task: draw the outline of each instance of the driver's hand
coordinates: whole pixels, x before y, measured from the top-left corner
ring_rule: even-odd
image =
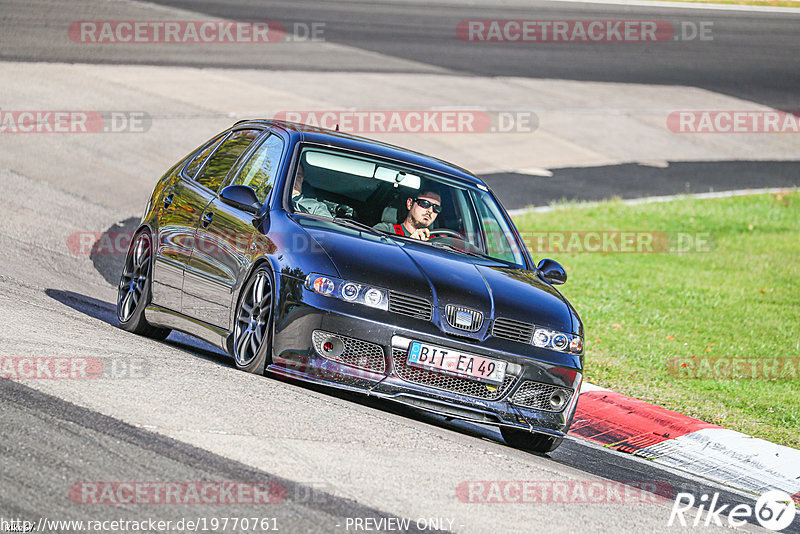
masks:
[[[427,228],[419,228],[414,231],[410,236],[410,238],[426,241],[429,239],[430,234],[430,230]]]

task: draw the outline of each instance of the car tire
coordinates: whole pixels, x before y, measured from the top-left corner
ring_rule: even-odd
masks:
[[[135,235],[128,250],[118,288],[117,311],[117,318],[122,329],[137,334],[159,340],[165,339],[170,333],[171,329],[153,326],[146,320],[144,311],[151,299],[153,252],[152,239],[149,233],[145,231]]]
[[[511,428],[501,427],[500,430],[504,440],[509,445],[515,448],[532,452],[543,453],[551,452],[558,448],[564,439],[533,432]]]
[[[236,310],[232,344],[232,354],[237,368],[250,373],[263,374],[265,369],[271,362],[272,345],[271,340],[274,309],[274,287],[272,273],[266,266],[259,266],[244,285],[239,297]]]

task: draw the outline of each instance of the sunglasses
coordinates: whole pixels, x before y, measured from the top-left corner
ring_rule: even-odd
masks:
[[[417,198],[413,201],[418,204],[421,208],[426,209],[433,208],[433,212],[437,214],[441,213],[441,205],[434,204],[426,199],[421,199]]]

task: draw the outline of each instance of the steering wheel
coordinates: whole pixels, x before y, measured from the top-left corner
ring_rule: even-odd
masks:
[[[444,228],[438,228],[430,231],[429,239],[433,239],[439,237],[453,237],[463,241],[467,241],[466,240],[465,236],[459,232],[450,229]]]

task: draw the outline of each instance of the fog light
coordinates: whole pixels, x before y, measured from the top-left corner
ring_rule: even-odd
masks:
[[[317,349],[321,355],[327,358],[337,358],[343,353],[345,349],[343,341],[340,339],[331,335],[328,335],[321,339],[317,338]]]
[[[565,406],[569,397],[566,391],[560,389],[556,389],[551,393],[550,400],[550,404],[552,409],[558,411],[562,410]]]

